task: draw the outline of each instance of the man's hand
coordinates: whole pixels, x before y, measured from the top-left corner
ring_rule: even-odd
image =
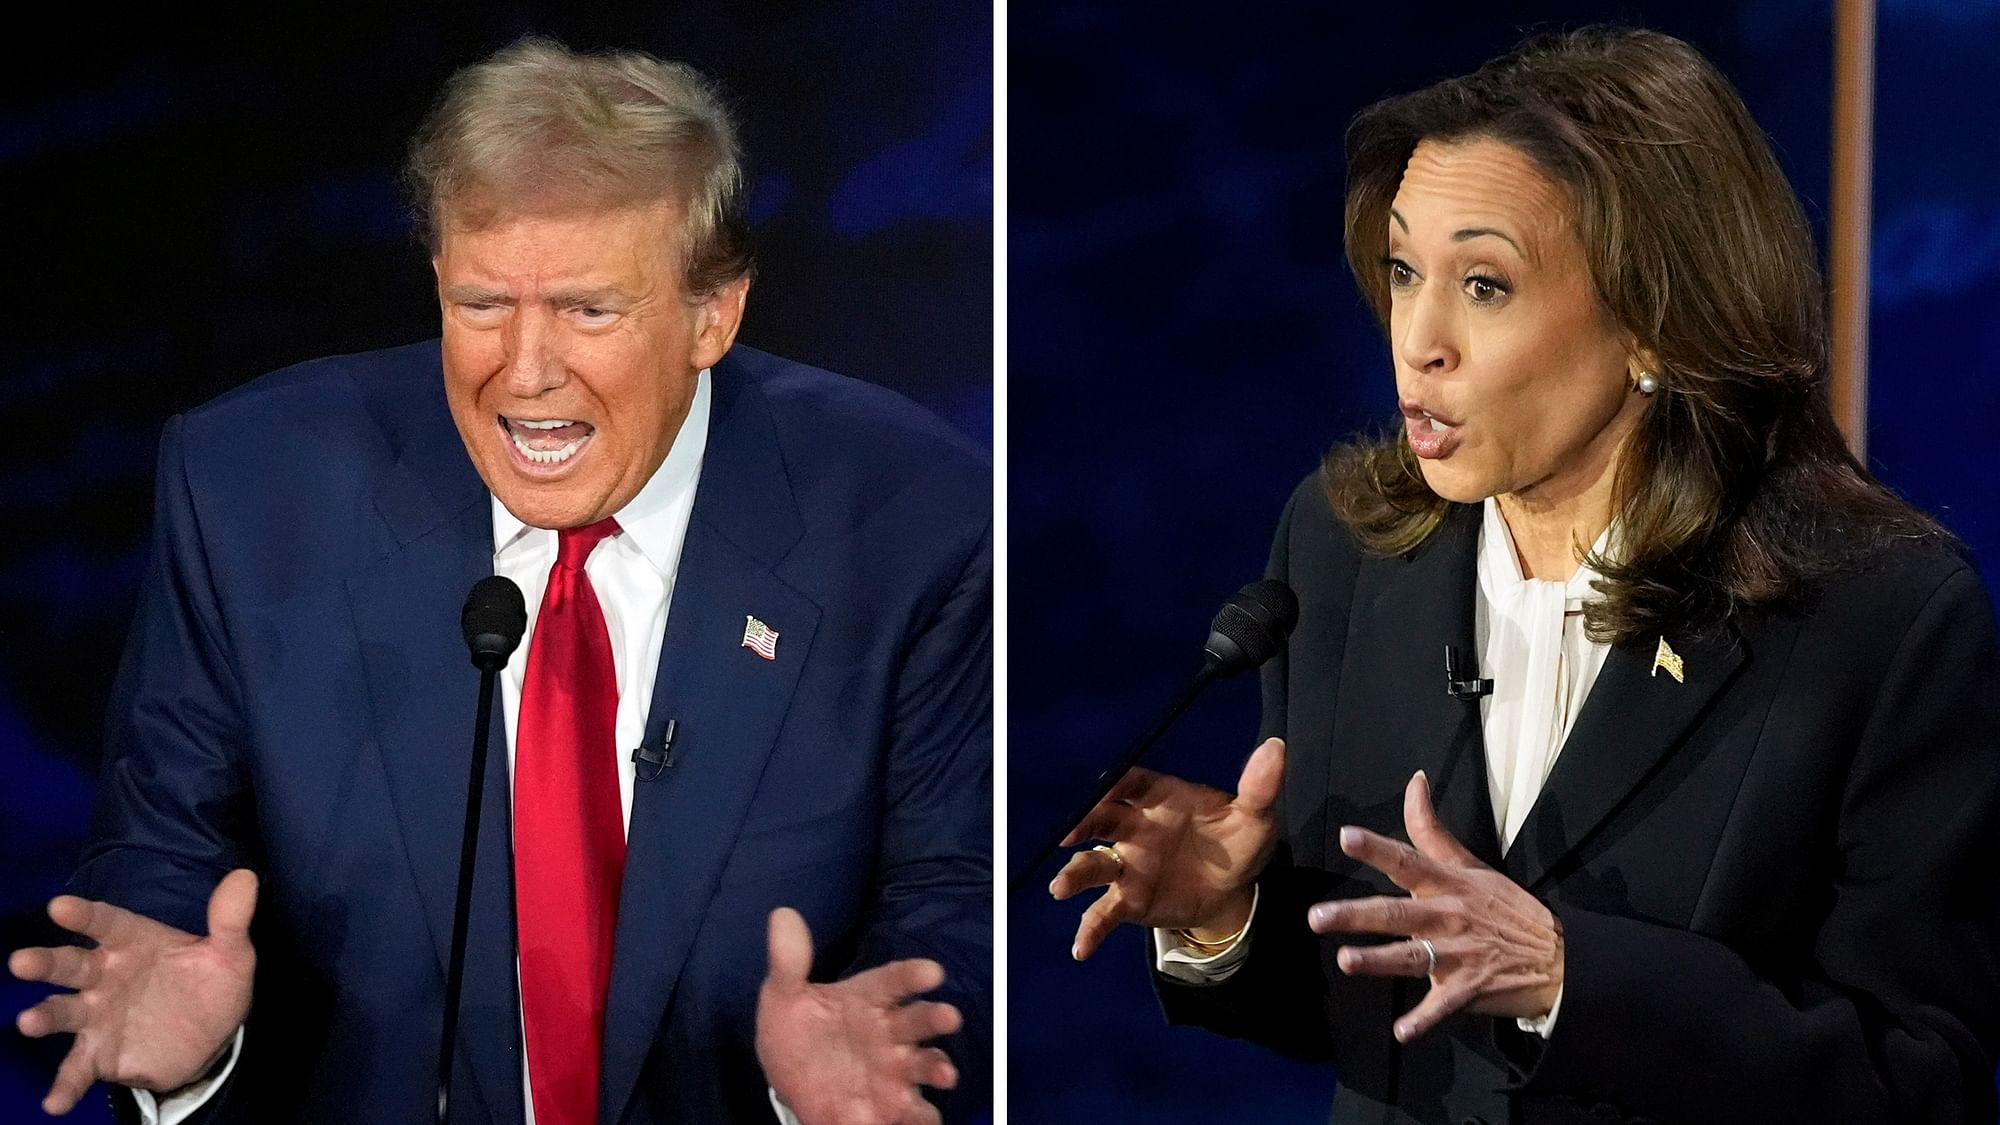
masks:
[[[1398,1041],[1409,1042],[1461,1007],[1479,1014],[1535,1019],[1547,1014],[1560,990],[1565,969],[1561,926],[1549,908],[1526,890],[1472,856],[1435,818],[1427,779],[1420,770],[1405,789],[1405,820],[1412,844],[1405,844],[1352,825],[1341,829],[1340,842],[1344,853],[1373,867],[1411,894],[1322,902],[1309,908],[1308,923],[1315,932],[1408,935],[1411,940],[1381,945],[1340,947],[1335,957],[1342,971],[1352,974],[1429,977],[1431,989],[1422,1002],[1396,1022],[1393,1031]]]
[[[1178,927],[1222,933],[1241,929],[1250,911],[1253,885],[1268,862],[1276,844],[1275,806],[1283,776],[1285,744],[1275,737],[1259,745],[1244,767],[1236,795],[1137,767],[1127,773],[1064,842],[1068,845],[1090,839],[1110,840],[1116,848],[1075,853],[1050,885],[1051,894],[1060,901],[1097,885],[1111,888],[1083,913],[1071,951],[1075,960],[1087,959],[1123,921],[1154,928]]]
[[[207,909],[209,937],[198,937],[110,904],[64,895],[52,900],[47,912],[57,924],[97,943],[93,950],[67,946],[16,950],[9,959],[9,969],[22,980],[47,982],[76,991],[54,995],[19,1014],[15,1023],[30,1038],[67,1032],[76,1036],[41,1107],[52,1116],[68,1113],[97,1079],[162,1092],[188,1085],[214,1064],[246,1018],[256,958],[247,931],[256,904],[257,876],[245,868],[228,874],[214,890]]]
[[[832,984],[808,982],[813,941],[802,915],[783,907],[769,915],[769,971],[759,994],[755,1047],[766,1078],[781,1101],[806,1125],[936,1125],[940,1116],[916,1089],[920,1085],[951,1089],[959,1076],[943,1050],[919,1046],[923,1041],[956,1031],[962,1022],[958,1010],[946,1003],[909,1000],[942,984],[944,971],[935,961],[916,959],[892,962]]]

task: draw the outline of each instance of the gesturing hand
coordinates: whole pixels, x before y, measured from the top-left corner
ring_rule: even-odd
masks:
[[[163,1092],[196,1080],[216,1060],[248,1013],[256,957],[247,932],[255,906],[258,880],[252,871],[238,868],[215,888],[207,908],[209,936],[203,939],[110,904],[64,895],[52,900],[47,911],[56,924],[96,942],[96,948],[44,947],[18,949],[9,959],[9,969],[22,980],[41,981],[76,990],[51,996],[19,1014],[16,1025],[25,1036],[73,1033],[76,1038],[41,1106],[52,1116],[69,1112],[97,1079]]]
[[[1110,886],[1082,915],[1071,953],[1076,960],[1088,959],[1119,924],[1220,930],[1239,929],[1249,913],[1252,886],[1271,856],[1276,840],[1274,807],[1283,777],[1285,743],[1273,737],[1260,745],[1245,764],[1234,799],[1224,791],[1137,767],[1128,772],[1063,843],[1069,845],[1092,838],[1114,841],[1116,852],[1089,850],[1074,854],[1050,885],[1051,894],[1060,901],[1095,886]]]
[[[943,983],[943,968],[932,960],[914,959],[891,962],[832,984],[811,984],[812,938],[802,915],[782,907],[769,916],[769,970],[759,995],[756,1025],[756,1050],[767,1080],[781,1101],[806,1125],[933,1125],[941,1119],[916,1086],[955,1087],[959,1074],[943,1051],[919,1046],[923,1041],[956,1031],[962,1020],[951,1004],[909,1000]]]
[[[1342,947],[1336,954],[1340,969],[1351,974],[1429,977],[1432,988],[1424,1000],[1398,1020],[1393,1030],[1399,1041],[1410,1042],[1462,1007],[1483,1015],[1540,1018],[1551,1009],[1563,981],[1564,955],[1560,924],[1548,907],[1502,873],[1483,864],[1449,834],[1434,816],[1427,777],[1419,770],[1406,788],[1404,816],[1413,847],[1352,825],[1340,830],[1341,850],[1384,874],[1411,897],[1375,897],[1317,903],[1308,910],[1309,927],[1321,934],[1344,932],[1409,936],[1413,940],[1383,945]],[[1435,949],[1435,965],[1423,940]]]

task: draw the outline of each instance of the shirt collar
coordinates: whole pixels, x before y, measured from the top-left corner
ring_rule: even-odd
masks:
[[[689,410],[662,464],[631,501],[614,514],[623,533],[619,538],[632,542],[654,568],[664,575],[675,569],[682,540],[676,529],[685,527],[698,480],[708,435],[711,397],[709,368],[697,375],[696,388]],[[497,557],[541,535],[553,537],[553,531],[528,526],[504,506],[497,496],[491,496],[494,553]]]

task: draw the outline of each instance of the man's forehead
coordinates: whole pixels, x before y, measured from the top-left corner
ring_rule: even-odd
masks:
[[[440,271],[465,280],[533,280],[536,284],[586,288],[628,285],[633,277],[671,267],[676,258],[676,242],[664,216],[649,209],[625,208],[618,210],[547,215],[507,215],[485,223],[448,225],[441,230],[437,257]]]
[[[1495,228],[1506,232],[1527,247],[1569,224],[1567,192],[1517,149],[1492,139],[1446,142],[1425,139],[1413,151],[1392,204],[1391,233],[1442,239],[1466,229]]]

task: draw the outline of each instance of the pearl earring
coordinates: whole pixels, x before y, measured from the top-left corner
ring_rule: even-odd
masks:
[[[1652,373],[1641,371],[1634,382],[1633,386],[1641,395],[1650,396],[1656,393],[1659,388],[1658,380]]]

